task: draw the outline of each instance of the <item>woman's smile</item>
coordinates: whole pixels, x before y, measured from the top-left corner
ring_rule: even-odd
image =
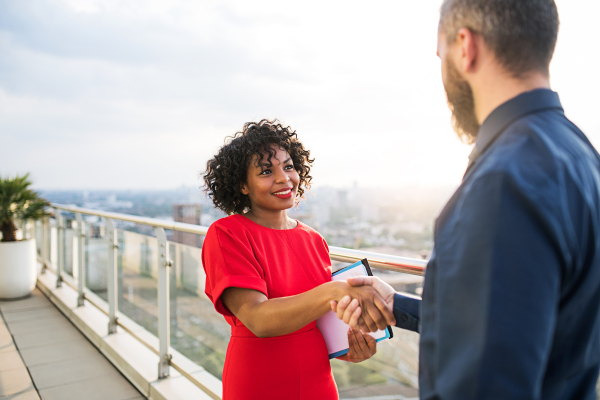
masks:
[[[284,189],[283,189],[275,193],[272,193],[272,195],[282,199],[287,199],[291,197],[292,197],[293,193],[292,194],[293,188],[294,187],[289,187]]]

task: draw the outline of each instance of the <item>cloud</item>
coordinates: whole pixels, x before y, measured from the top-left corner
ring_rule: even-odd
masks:
[[[213,1],[22,0],[0,3],[0,133],[1,141],[0,174],[31,171],[38,185],[45,188],[160,188],[198,184],[197,174],[225,138],[240,129],[246,121],[276,117],[293,126],[317,157],[315,184],[344,185],[348,183],[398,185],[414,182],[458,184],[469,148],[459,143],[451,131],[435,50],[438,12],[436,2],[380,1],[367,3],[360,1]],[[590,94],[580,98],[568,90],[565,98],[578,104],[595,97]],[[574,65],[556,55],[562,71]],[[569,17],[564,17],[561,35],[569,29]],[[557,79],[569,83],[566,73],[558,72]],[[377,173],[371,173],[368,165],[378,166]],[[586,101],[588,107],[599,105],[597,101]]]

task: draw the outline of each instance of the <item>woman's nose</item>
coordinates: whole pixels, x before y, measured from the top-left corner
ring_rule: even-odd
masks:
[[[281,171],[278,171],[276,176],[276,180],[278,183],[282,182],[286,182],[290,180],[290,177],[283,170],[279,170]]]

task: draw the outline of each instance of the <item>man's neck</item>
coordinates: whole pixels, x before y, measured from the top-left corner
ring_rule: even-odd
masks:
[[[478,121],[481,125],[489,115],[498,107],[509,100],[525,92],[543,88],[550,89],[549,77],[540,72],[532,72],[522,79],[518,79],[506,74],[492,74],[482,77],[476,82],[471,82],[475,104],[475,110]]]

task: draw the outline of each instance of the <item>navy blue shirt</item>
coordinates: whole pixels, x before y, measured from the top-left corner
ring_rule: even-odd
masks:
[[[395,312],[398,326],[420,331],[420,398],[429,400],[510,399],[585,399],[596,400],[595,388],[600,366],[600,157],[583,133],[565,117],[558,95],[550,90],[538,89],[515,97],[494,110],[481,126],[469,167],[461,185],[436,220],[434,236],[435,247],[427,268],[420,311],[416,300],[397,295],[395,299]]]

